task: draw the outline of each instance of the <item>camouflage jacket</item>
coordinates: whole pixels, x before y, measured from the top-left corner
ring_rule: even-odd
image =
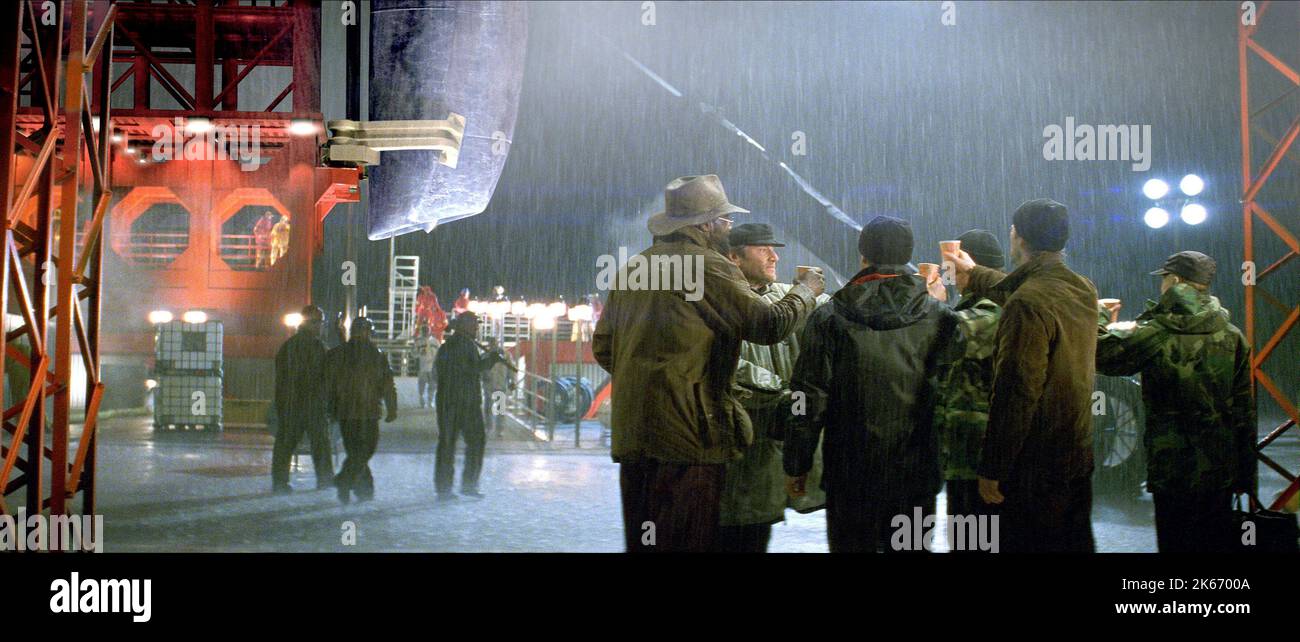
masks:
[[[1002,308],[987,298],[972,297],[965,300],[955,309],[958,319],[958,332],[954,345],[953,364],[940,370],[935,417],[940,430],[940,445],[941,463],[945,479],[976,480],[982,442],[987,428],[993,373],[993,358],[996,345],[997,327]]]
[[[1150,492],[1196,492],[1226,490],[1254,490],[1258,474],[1254,444],[1257,434],[1255,405],[1251,390],[1250,347],[1216,298],[1182,283],[1167,290],[1158,302],[1148,302],[1148,309],[1133,322],[1100,327],[1097,351],[1097,372],[1110,375],[1141,374],[1146,420],[1144,438],[1148,475],[1147,487]]]
[[[808,492],[804,497],[793,499],[786,495],[781,443],[791,410],[791,395],[789,385],[798,353],[798,335],[801,325],[781,343],[766,346],[746,341],[741,344],[741,354],[733,385],[735,394],[750,417],[754,433],[754,443],[742,452],[741,458],[728,462],[721,504],[721,525],[728,526],[775,523],[782,520],[787,506],[806,513],[825,506],[825,493],[820,489],[821,459],[819,450],[809,475]],[[773,304],[786,296],[791,288],[790,284],[775,283],[755,292]],[[824,293],[816,299],[819,306],[830,299]]]

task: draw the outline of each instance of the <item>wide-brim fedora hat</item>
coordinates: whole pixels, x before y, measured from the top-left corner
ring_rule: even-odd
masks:
[[[665,209],[651,216],[646,226],[654,236],[663,236],[683,227],[706,223],[729,214],[749,213],[749,211],[730,202],[717,175],[708,175],[679,177],[670,182],[665,189]]]

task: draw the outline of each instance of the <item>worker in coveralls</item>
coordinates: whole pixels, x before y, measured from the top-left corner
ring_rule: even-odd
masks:
[[[313,305],[307,305],[301,311],[303,319],[295,334],[280,347],[275,358],[275,406],[277,425],[272,460],[272,490],[277,494],[288,494],[294,489],[289,484],[290,461],[304,433],[310,439],[313,465],[315,469],[318,490],[331,486],[334,474],[326,408],[325,391],[319,383],[326,356],[326,348],[320,337],[323,324],[323,310]]]
[[[324,370],[329,398],[329,411],[339,422],[347,456],[335,481],[339,500],[346,504],[354,493],[360,502],[373,499],[374,483],[368,463],[378,447],[381,402],[386,409],[385,423],[397,419],[397,397],[393,375],[386,357],[371,341],[373,325],[369,319],[361,317],[352,322],[350,341],[329,351]]]

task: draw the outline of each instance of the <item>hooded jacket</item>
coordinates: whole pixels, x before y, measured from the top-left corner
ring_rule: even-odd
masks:
[[[831,303],[815,310],[802,334],[801,347],[791,387],[796,398],[802,392],[807,411],[795,417],[783,447],[786,474],[798,476],[810,471],[817,442],[824,429],[822,486],[828,494],[843,497],[849,502],[888,501],[938,493],[941,483],[938,454],[938,434],[933,425],[935,396],[933,374],[956,325],[955,313],[929,295],[925,283],[910,265],[883,265],[866,268],[832,297]]]
[[[1250,348],[1240,330],[1229,322],[1227,313],[1216,298],[1184,283],[1172,286],[1133,323],[1100,327],[1097,350],[1097,371],[1110,375],[1141,374],[1146,420],[1144,439],[1148,476],[1147,487],[1152,493],[1177,492],[1254,491],[1257,478],[1256,450],[1256,407],[1251,391]]]
[[[787,337],[815,306],[812,289],[796,284],[782,300],[771,304],[752,291],[739,269],[711,246],[702,231],[689,226],[656,240],[652,246],[624,265],[593,335],[593,355],[612,378],[611,455],[615,461],[633,461],[643,458],[683,464],[721,464],[739,455],[753,440],[751,421],[731,391],[742,340],[770,346]],[[663,275],[648,283],[635,278],[635,263],[656,266],[651,272]]]

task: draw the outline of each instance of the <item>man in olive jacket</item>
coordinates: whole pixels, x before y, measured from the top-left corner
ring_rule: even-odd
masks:
[[[791,417],[792,399],[789,387],[799,349],[797,328],[785,340],[769,346],[743,341],[735,379],[737,393],[753,425],[753,443],[738,459],[727,463],[721,510],[721,551],[726,552],[766,552],[773,524],[783,520],[787,505],[803,513],[825,507],[825,496],[819,489],[802,498],[791,498],[787,495],[782,464],[781,440]],[[728,257],[739,268],[756,294],[773,303],[783,300],[793,285],[775,282],[778,256],[775,248],[785,246],[774,238],[771,226],[764,224],[742,224],[730,231]],[[812,473],[814,485],[820,483],[821,457],[817,452]],[[830,298],[823,293],[816,299],[819,306]]]
[[[600,365],[612,375],[612,458],[619,463],[627,551],[716,550],[725,465],[753,441],[752,426],[731,387],[743,340],[769,345],[783,340],[807,315],[824,286],[821,275],[811,271],[779,302],[772,304],[753,292],[737,267],[724,256],[731,214],[748,213],[728,201],[717,175],[675,178],[665,189],[665,211],[652,216],[647,224],[655,244],[620,267],[613,283],[597,284],[612,291],[593,337],[593,352]]]
[[[1214,260],[1200,252],[1186,251],[1169,256],[1163,267],[1151,274],[1162,276],[1160,301],[1151,303],[1135,322],[1109,324],[1100,329],[1097,352],[1098,371],[1110,375],[1131,375],[1141,373],[1146,422],[1143,438],[1147,468],[1147,489],[1154,495],[1157,541],[1160,552],[1222,552],[1230,549],[1232,531],[1231,494],[1253,492],[1257,483],[1256,436],[1256,410],[1251,388],[1250,347],[1242,333],[1229,322],[1227,312],[1207,290],[1216,268]]]
[[[895,517],[925,522],[934,515],[936,498],[941,486],[938,433],[933,422],[935,396],[933,376],[956,328],[955,313],[931,296],[925,279],[909,264],[914,242],[910,224],[897,218],[878,216],[864,227],[858,240],[863,269],[810,318],[800,338],[801,349],[790,388],[807,402],[804,413],[796,412],[784,443],[784,464],[793,497],[805,493],[817,443],[824,430],[822,485],[826,493],[827,533],[831,552],[920,551],[922,543],[894,548]]]
[[[958,285],[988,292],[988,298],[1004,307],[997,331],[993,383],[988,426],[978,472],[980,496],[988,503],[1001,505],[1000,550],[1007,552],[1093,552],[1094,546],[1090,517],[1092,500],[1091,473],[1093,469],[1091,399],[1094,386],[1098,304],[1094,284],[1066,267],[1062,252],[1069,235],[1067,207],[1049,199],[1035,199],[1022,204],[1014,213],[1011,231],[1012,258],[1018,267],[1004,278],[997,270],[976,266],[967,253],[944,254],[956,267]]]

